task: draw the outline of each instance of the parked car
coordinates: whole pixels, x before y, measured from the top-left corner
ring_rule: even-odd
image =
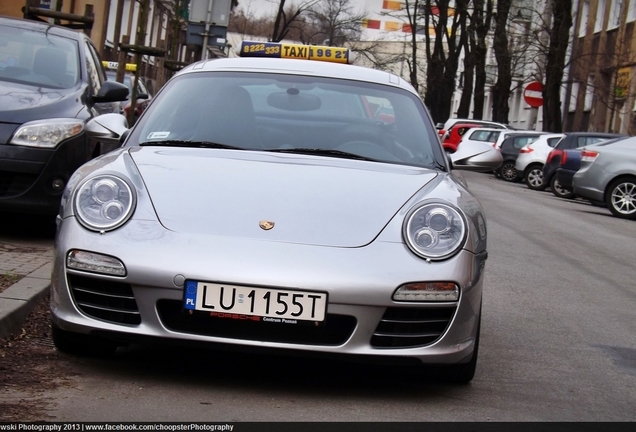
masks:
[[[444,150],[448,153],[454,153],[462,139],[463,135],[467,133],[470,129],[478,127],[480,125],[468,123],[457,123],[451,127],[442,143]]]
[[[52,331],[54,344],[65,353],[108,354],[131,339],[175,342],[322,355],[338,355],[420,365],[442,365],[452,381],[469,382],[475,373],[479,342],[484,262],[487,256],[486,216],[479,202],[451,170],[493,171],[501,164],[501,155],[488,144],[466,145],[450,156],[445,155],[429,114],[417,91],[404,80],[391,80],[388,72],[350,65],[291,58],[238,58],[199,62],[180,70],[161,90],[131,130],[122,115],[108,114],[95,119],[86,127],[91,135],[117,143],[125,136],[123,147],[78,170],[67,186],[61,208],[51,284]],[[350,57],[346,49],[244,41],[239,51],[244,55],[300,55],[310,49],[336,60]],[[380,124],[361,103],[369,95],[394,108],[394,123]]]
[[[580,169],[582,152],[589,149],[592,150],[598,146],[602,146],[626,138],[618,138],[585,146],[580,148],[564,150],[560,154],[560,164],[552,178],[550,185],[550,189],[555,196],[567,199],[572,199],[576,196],[573,191],[573,185],[572,183],[574,174]]]
[[[513,129],[512,127],[506,124],[484,120],[467,119],[455,118],[451,118],[446,121],[443,125],[437,124],[437,130],[439,135],[442,142],[447,138],[447,134],[454,125],[458,123],[466,123],[479,125],[481,127],[499,128],[506,129]]]
[[[614,216],[625,219],[636,220],[636,136],[615,141],[610,141],[587,148],[581,152],[581,168],[574,174],[572,183],[574,194],[595,202],[604,202]]]
[[[494,146],[498,139],[501,134],[505,131],[512,131],[498,128],[493,128],[477,126],[467,131],[461,138],[460,143],[465,142],[485,142],[490,144]]]
[[[543,167],[550,152],[564,136],[564,134],[544,134],[539,138],[528,146],[521,149],[515,163],[515,167],[521,178],[526,183],[529,181],[533,182],[537,176],[541,176]]]
[[[78,167],[92,158],[113,149],[117,144],[107,145],[88,138],[85,132],[85,123],[99,113],[113,112],[117,102],[124,100],[129,92],[125,86],[107,81],[96,48],[84,33],[67,28],[29,20],[0,17],[0,211],[7,212],[53,215],[57,213],[64,188],[72,174]]]
[[[546,132],[538,131],[524,130],[512,129],[505,129],[507,130],[502,130],[493,146],[497,149],[500,149],[503,142],[510,134],[521,133],[528,135],[534,135],[538,136],[546,134],[544,133]]]
[[[540,135],[536,133],[527,134],[522,132],[508,134],[504,140],[499,150],[502,154],[503,162],[501,166],[496,172],[496,176],[506,181],[513,182],[520,181],[521,177],[518,172],[515,166],[517,158],[521,149],[536,141]]]
[[[135,113],[133,118],[135,123],[152,99],[152,96],[146,86],[143,78],[139,78],[138,82],[137,97],[135,105]],[[127,72],[124,75],[123,82],[127,87],[129,91],[129,97],[133,92],[133,84],[135,81],[135,77],[133,73]],[[110,62],[102,62],[110,67],[106,71],[107,78],[112,81],[116,81],[116,70],[112,69],[116,67],[116,63]],[[131,105],[130,96],[127,101],[123,102],[121,109],[126,117],[128,118]],[[134,63],[130,66],[136,66]]]
[[[549,154],[540,174],[533,172],[529,172],[526,183],[529,188],[535,190],[544,190],[554,182],[556,170],[560,167],[562,154],[566,150],[580,148],[589,145],[625,136],[620,134],[591,132],[568,132],[563,139],[559,141],[555,147]],[[556,185],[557,189],[561,186]]]

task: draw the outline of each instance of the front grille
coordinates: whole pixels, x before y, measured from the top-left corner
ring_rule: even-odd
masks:
[[[371,346],[378,348],[400,348],[421,347],[435,342],[444,333],[455,313],[456,306],[448,307],[420,308],[395,307],[387,308],[371,339]]]
[[[68,274],[68,279],[75,304],[83,313],[94,318],[119,324],[136,325],[141,324],[141,319],[131,286],[126,283],[72,274]]]
[[[35,182],[38,176],[36,175],[0,171],[0,197],[8,197],[20,195],[29,189]]]
[[[347,341],[355,329],[357,320],[352,316],[328,314],[324,323],[318,326],[311,324],[283,324],[258,321],[247,321],[229,318],[212,318],[207,312],[195,312],[191,314],[183,309],[182,302],[171,300],[160,300],[157,304],[160,319],[165,327],[173,331],[191,334],[256,341],[300,344],[307,345],[340,345]]]

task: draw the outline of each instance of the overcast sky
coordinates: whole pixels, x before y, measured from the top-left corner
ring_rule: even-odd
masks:
[[[253,13],[257,16],[269,15],[270,16],[275,16],[280,2],[279,0],[239,0],[239,9],[243,9],[246,13],[246,14]],[[352,5],[354,5],[356,11],[365,12],[363,11],[369,12],[373,9],[377,10],[381,9],[382,3],[383,0],[350,0]],[[289,4],[299,4],[303,2],[300,0],[286,0],[286,6]]]

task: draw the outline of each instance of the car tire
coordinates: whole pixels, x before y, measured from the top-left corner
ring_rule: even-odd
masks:
[[[543,177],[543,165],[532,165],[526,169],[524,176],[524,181],[529,189],[540,191],[545,190],[547,186],[545,185]]]
[[[504,180],[510,182],[516,182],[518,179],[518,173],[515,167],[515,161],[505,161],[502,165],[500,169],[500,177]]]
[[[79,356],[94,357],[107,357],[115,353],[118,346],[116,342],[109,340],[86,334],[82,334],[63,330],[56,325],[52,323],[52,339],[55,346],[58,350],[65,353]]]
[[[613,181],[607,190],[606,197],[606,202],[607,206],[613,215],[620,218],[631,220],[636,220],[636,177],[626,177]]]
[[[552,178],[550,184],[550,188],[553,194],[557,197],[567,199],[573,199],[575,196],[573,192],[569,189],[563,188],[558,181],[555,174]]]

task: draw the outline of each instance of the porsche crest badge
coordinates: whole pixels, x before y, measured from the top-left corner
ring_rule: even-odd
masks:
[[[260,228],[264,230],[270,230],[274,227],[275,223],[273,221],[261,220],[259,223]]]

